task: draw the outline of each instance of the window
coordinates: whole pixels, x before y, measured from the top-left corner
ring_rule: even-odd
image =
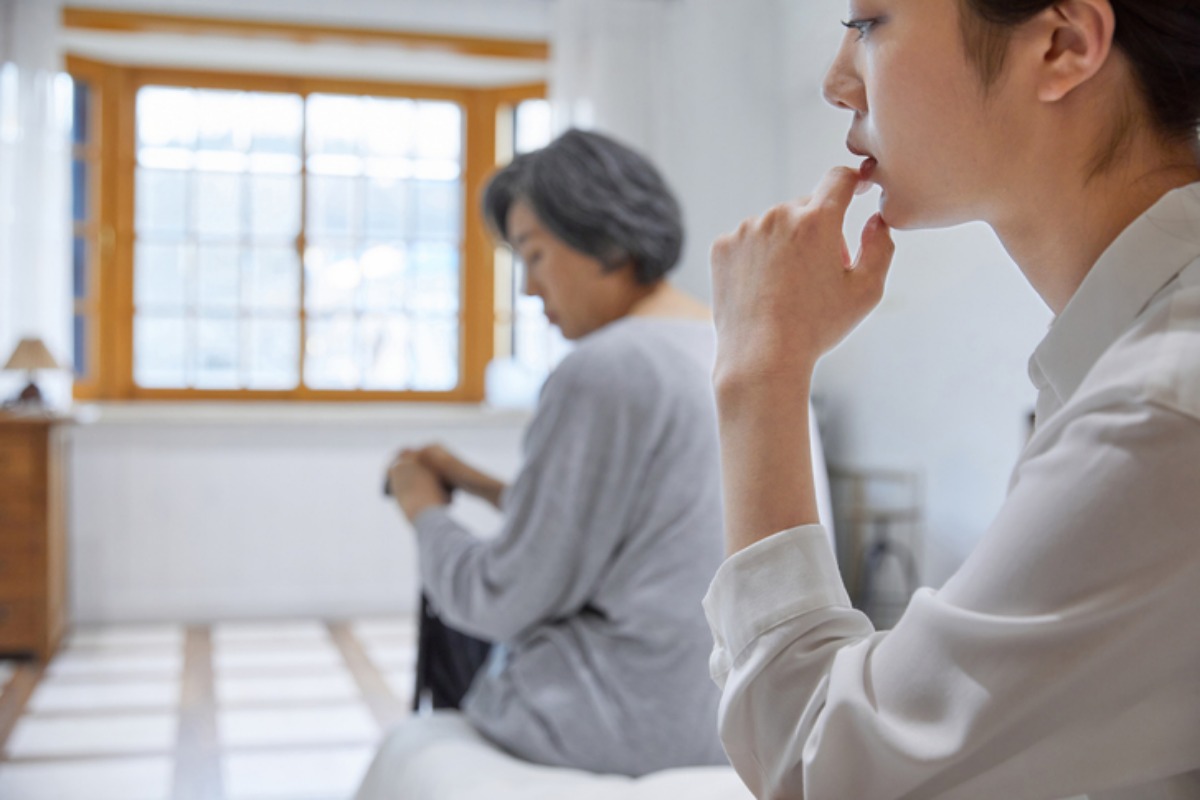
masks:
[[[102,249],[99,188],[101,174],[99,96],[102,88],[89,78],[79,73],[70,85],[71,168],[71,245],[70,252],[72,299],[72,359],[76,384],[82,391],[94,386],[97,379],[97,327],[99,316],[99,262]]]
[[[496,114],[507,91],[106,66],[104,103],[98,103],[81,62],[75,63],[76,106],[91,111],[76,114],[77,162],[85,163],[76,182],[76,206],[98,171],[114,206],[112,227],[77,219],[77,262],[87,263],[105,235],[113,237],[109,299],[78,315],[81,342],[94,334],[97,357],[76,362],[110,376],[93,392],[82,381],[76,395],[112,399],[363,399],[482,400],[484,368],[493,351],[494,264],[477,207],[477,191],[496,162]],[[116,117],[112,143],[93,143],[94,117],[100,108]],[[538,84],[515,91],[523,97],[538,97],[545,89]]]
[[[134,379],[139,386],[160,388],[321,390],[450,391],[458,385],[460,252],[462,247],[462,108],[451,102],[337,94],[292,94],[146,86],[138,91],[134,287]]]
[[[523,295],[523,265],[508,248],[499,248],[496,253],[496,358],[510,360],[533,383],[539,384],[567,353],[570,347],[557,328],[551,326],[544,314],[541,299]],[[553,135],[551,110],[548,102],[540,98],[526,98],[502,107],[498,124],[500,135],[497,150],[505,163],[516,155],[538,149],[549,143]]]

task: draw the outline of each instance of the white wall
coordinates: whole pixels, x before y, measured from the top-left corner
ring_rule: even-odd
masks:
[[[0,367],[7,359],[19,337],[40,336],[60,361],[69,356],[71,327],[69,246],[68,141],[64,86],[56,76],[59,64],[56,48],[58,3],[54,0],[0,0]],[[47,396],[63,404],[69,396],[69,376],[41,373],[39,382]],[[24,385],[24,376],[0,372],[0,399],[7,399]]]
[[[243,407],[110,408],[72,431],[71,510],[71,617],[76,622],[191,620],[309,616],[340,618],[412,612],[417,595],[416,562],[413,534],[394,503],[381,495],[385,467],[398,448],[440,440],[473,462],[506,479],[516,473],[523,414],[458,409],[354,407],[332,408]],[[499,517],[484,504],[459,498],[454,513],[483,535],[496,531]]]
[[[677,193],[684,208],[687,233],[684,253],[673,282],[703,299],[711,296],[707,254],[713,238],[735,227],[741,219],[788,197],[782,105],[784,75],[778,70],[784,44],[778,36],[779,0],[556,0],[551,92],[560,127],[568,123],[607,131],[651,156]]]
[[[925,579],[940,585],[982,533],[1002,501],[1009,471],[1024,437],[1024,415],[1034,400],[1024,364],[1051,318],[988,230],[973,226],[950,231],[897,234],[898,251],[884,305],[839,349],[822,362],[816,385],[828,459],[834,464],[911,469],[923,475],[926,486]],[[641,146],[661,165],[682,198],[689,226],[689,242],[677,283],[703,296],[709,296],[707,253],[712,239],[775,202],[807,194],[829,166],[855,163],[843,147],[850,116],[826,106],[820,94],[821,77],[842,35],[837,9],[827,4],[776,0],[639,0],[659,7],[661,32],[633,31],[623,43],[617,22],[603,23],[604,13],[622,13],[607,0],[559,0],[560,9],[572,12],[556,21],[577,46],[610,53],[638,53],[636,46],[656,48],[626,60],[626,69],[598,70],[585,82],[568,75],[568,89],[593,92],[592,123]],[[856,201],[848,225],[854,239],[877,199],[872,194]],[[577,24],[584,6],[591,16],[582,27]]]

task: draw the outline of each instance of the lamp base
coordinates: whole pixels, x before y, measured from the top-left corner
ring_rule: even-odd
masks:
[[[41,406],[44,402],[43,396],[38,386],[32,381],[29,383],[16,398],[16,402],[21,405],[28,405]]]

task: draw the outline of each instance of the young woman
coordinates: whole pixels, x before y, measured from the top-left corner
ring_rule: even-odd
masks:
[[[473,468],[438,447],[402,454],[390,473],[393,492],[416,531],[424,592],[437,619],[423,618],[423,657],[438,706],[458,706],[480,733],[519,757],[541,763],[632,775],[680,766],[725,762],[713,724],[718,694],[705,669],[710,642],[700,602],[723,555],[715,410],[710,387],[715,341],[710,310],[665,282],[680,253],[683,235],[678,204],[654,168],[642,157],[603,135],[571,131],[539,151],[520,157],[492,179],[483,201],[490,223],[526,265],[526,293],[542,298],[548,319],[578,345],[548,379],[525,439],[525,463],[511,487]],[[446,514],[449,487],[487,498],[503,512],[504,526],[496,539],[477,539]]]
[[[715,375],[726,495],[728,558],[704,600],[715,640],[713,674],[724,689],[719,726],[728,754],[759,798],[884,800],[888,798],[1200,798],[1200,151],[1200,1],[1175,0],[851,0],[848,30],[825,83],[828,100],[854,114],[847,146],[864,160],[859,169],[834,169],[808,200],[776,207],[715,243],[712,253],[718,346]],[[970,220],[987,221],[1058,319],[1030,362],[1039,393],[1036,430],[1016,468],[1005,505],[971,557],[940,591],[921,590],[894,631],[878,632],[850,607],[817,520],[812,492],[778,490],[813,483],[802,419],[814,367],[879,301],[893,251],[889,230],[950,225]],[[841,236],[844,213],[856,189],[868,183],[882,187],[881,211],[868,222],[853,261]]]

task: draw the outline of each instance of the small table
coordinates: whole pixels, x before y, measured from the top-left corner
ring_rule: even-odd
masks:
[[[71,419],[47,414],[16,414],[0,412],[0,654],[30,654],[45,662],[51,659],[66,629],[67,559],[66,429]]]

